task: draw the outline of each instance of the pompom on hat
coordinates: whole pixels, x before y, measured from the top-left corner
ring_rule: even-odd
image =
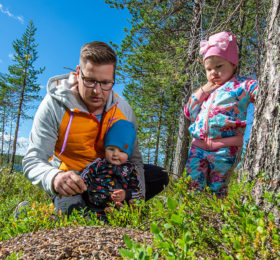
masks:
[[[200,54],[203,55],[203,63],[208,57],[213,56],[218,56],[232,63],[237,66],[238,66],[238,49],[237,45],[236,36],[233,34],[226,32],[220,32],[209,37],[209,40],[204,40],[200,42]]]
[[[124,152],[130,157],[133,151],[134,144],[136,137],[136,131],[133,123],[126,120],[121,119],[114,123],[110,128],[105,138],[105,142],[104,147],[105,148],[108,146],[115,146],[119,148]]]

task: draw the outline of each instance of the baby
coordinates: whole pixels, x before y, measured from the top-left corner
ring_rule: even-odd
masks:
[[[83,197],[89,210],[96,212],[98,216],[104,215],[104,209],[114,202],[117,207],[122,206],[124,201],[128,203],[133,203],[133,199],[143,198],[137,175],[138,175],[134,165],[130,162],[128,160],[132,153],[134,144],[136,137],[136,132],[133,123],[125,120],[120,120],[115,123],[112,126],[109,130],[105,138],[105,158],[103,159],[99,158],[87,166],[82,173],[81,176],[84,180],[87,186],[87,190],[83,195]]]

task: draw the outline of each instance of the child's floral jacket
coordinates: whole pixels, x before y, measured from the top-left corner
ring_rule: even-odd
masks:
[[[255,102],[258,86],[258,82],[255,80],[243,77],[236,76],[217,88],[209,94],[204,93],[201,88],[191,96],[184,110],[186,116],[192,122],[189,128],[191,134],[194,138],[193,143],[202,149],[213,150],[223,147],[234,146],[243,146],[243,137],[247,122],[246,120],[247,108],[250,102]]]

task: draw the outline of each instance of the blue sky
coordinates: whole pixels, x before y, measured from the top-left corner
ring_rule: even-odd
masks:
[[[125,36],[124,28],[130,26],[128,21],[129,15],[126,10],[119,10],[112,8],[102,0],[83,0],[77,1],[67,0],[60,0],[56,1],[52,0],[0,0],[0,72],[4,73],[8,73],[8,66],[11,65],[11,57],[13,53],[12,42],[23,34],[30,20],[32,19],[37,29],[35,37],[36,41],[39,45],[37,49],[39,58],[36,63],[37,68],[45,66],[45,71],[39,77],[38,82],[41,86],[40,96],[44,97],[46,93],[46,85],[49,78],[56,75],[68,73],[63,67],[69,67],[75,69],[79,59],[79,54],[81,46],[88,42],[96,40],[103,41],[107,43],[111,41],[119,45]],[[32,121],[22,121],[18,135],[27,138],[31,129]],[[121,94],[123,87],[117,84],[114,88],[117,93]],[[36,111],[30,111],[32,115]]]

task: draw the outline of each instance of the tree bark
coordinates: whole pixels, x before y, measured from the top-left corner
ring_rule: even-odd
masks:
[[[13,147],[10,164],[10,174],[12,174],[15,161],[16,149],[18,133],[20,121],[20,119],[22,111],[22,107],[24,99],[24,95],[26,86],[27,75],[28,63],[28,59],[26,59],[24,74],[23,82],[20,94],[20,98],[18,107],[17,116],[16,126],[15,130],[13,143]]]
[[[173,136],[171,134],[171,130],[169,126],[167,133],[166,142],[165,142],[166,144],[164,156],[164,164],[163,164],[165,169],[169,168],[170,162],[171,157],[172,147]]]
[[[279,11],[280,5],[279,0],[272,0],[271,3],[270,13],[268,17],[266,35],[264,55],[263,57],[261,74],[257,100],[255,106],[255,113],[251,136],[248,145],[244,163],[242,170],[239,175],[239,181],[245,174],[245,183],[253,183],[252,197],[256,200],[256,204],[263,208],[267,212],[273,212],[277,222],[279,223],[280,203],[279,197],[280,187],[280,137],[279,133],[280,125],[280,57],[280,18]],[[267,192],[271,197],[270,199],[263,198]]]
[[[176,145],[175,160],[173,175],[174,178],[177,179],[181,176],[185,167],[186,162],[188,154],[189,135],[188,130],[189,122],[186,118],[184,114],[184,108],[191,94],[192,90],[192,80],[190,76],[189,79],[185,85],[183,98],[181,104],[181,111],[179,119],[179,127],[177,143]],[[192,71],[189,68],[190,65],[193,64],[197,57],[196,56],[198,45],[199,39],[199,35],[201,19],[201,1],[195,0],[193,6],[193,16],[191,24],[192,32],[191,30],[188,52],[188,57],[187,61],[185,65],[186,69],[186,74],[191,75]]]
[[[17,117],[16,126],[14,136],[13,144],[13,148],[11,157],[10,166],[10,174],[12,174],[15,161],[16,149],[18,133],[20,120],[22,110],[22,106],[24,97],[24,93],[26,84],[26,78],[24,78],[24,81],[22,89],[21,94],[20,100],[18,108]]]
[[[158,161],[159,147],[161,131],[162,124],[163,110],[163,96],[162,96],[160,105],[159,118],[157,126],[157,130],[156,143],[155,155],[154,164],[157,165],[158,165]]]
[[[13,124],[14,117],[13,113],[11,113],[10,124],[9,140],[8,144],[8,148],[6,160],[6,163],[9,164],[10,162],[11,157],[10,154],[12,144],[12,140]]]
[[[4,161],[4,144],[5,138],[4,140],[5,134],[5,130],[6,120],[5,122],[6,116],[6,107],[4,104],[3,111],[2,124],[2,128],[1,143],[1,155],[0,166],[2,166]]]
[[[148,153],[147,160],[147,164],[150,164],[151,151],[150,144],[152,138],[152,134],[150,129],[150,133],[148,143]]]

